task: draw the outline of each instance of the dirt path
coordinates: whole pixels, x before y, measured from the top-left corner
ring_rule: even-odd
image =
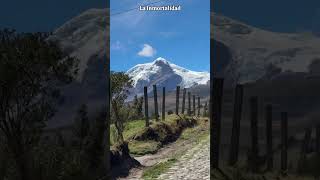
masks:
[[[135,168],[130,171],[130,175],[125,178],[120,178],[120,180],[138,180],[142,179],[143,170],[147,167],[153,166],[158,163],[163,162],[177,155],[182,156],[178,160],[172,167],[177,167],[179,163],[183,164],[184,163],[193,166],[193,163],[198,162],[200,163],[195,166],[197,166],[202,163],[201,167],[204,166],[205,171],[201,174],[205,174],[209,176],[209,170],[207,174],[206,171],[207,165],[209,168],[209,134],[203,140],[199,141],[199,137],[195,136],[192,138],[183,140],[179,140],[173,143],[167,145],[159,150],[156,154],[146,155],[139,157],[134,158],[139,161],[143,167],[139,168]],[[190,172],[185,172],[186,177]],[[199,169],[200,174],[202,170]],[[185,162],[189,160],[191,162]],[[171,169],[170,167],[169,171],[170,173]],[[207,131],[206,129],[202,131]],[[199,178],[202,179],[204,178]]]
[[[209,137],[202,141],[195,147],[187,151],[185,155],[184,155],[165,173],[164,174],[160,175],[159,180],[209,180],[210,178],[210,142]]]

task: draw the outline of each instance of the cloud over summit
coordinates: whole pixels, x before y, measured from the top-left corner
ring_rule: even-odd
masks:
[[[153,57],[156,53],[156,49],[154,49],[151,45],[147,44],[144,44],[142,50],[138,52],[138,55],[144,57]]]

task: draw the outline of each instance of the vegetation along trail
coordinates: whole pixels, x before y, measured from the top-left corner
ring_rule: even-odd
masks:
[[[209,179],[210,158],[209,155],[209,123],[207,118],[198,118],[198,125],[194,127],[185,129],[177,141],[174,142],[165,146],[159,150],[154,154],[149,154],[141,156],[137,156],[134,158],[141,163],[142,167],[132,169],[129,176],[121,179],[144,179],[148,180],[157,179]]]

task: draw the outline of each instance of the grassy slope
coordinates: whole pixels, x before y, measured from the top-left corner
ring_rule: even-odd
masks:
[[[153,141],[134,141],[130,140],[135,134],[144,130],[145,126],[145,121],[143,120],[135,120],[127,123],[126,122],[124,133],[124,139],[129,142],[128,146],[129,144],[130,153],[136,155],[142,155],[150,153],[154,153],[159,149],[161,145],[159,142]],[[112,146],[115,142],[115,136],[116,130],[114,125],[111,125],[110,130],[110,138],[111,144]]]
[[[145,120],[136,120],[126,123],[125,127],[124,136],[125,140],[129,142],[130,153],[134,155],[142,155],[146,154],[155,153],[162,147],[161,142],[155,141],[153,140],[139,141],[131,139],[136,135],[142,133],[145,129]],[[178,143],[184,141],[192,142],[197,144],[199,142],[203,139],[209,137],[209,132],[208,128],[209,128],[208,122],[205,122],[202,118],[197,120],[199,125],[193,128],[188,128],[184,129],[180,136],[176,141]],[[166,161],[160,163],[152,167],[148,167],[144,172],[143,177],[145,179],[153,179],[157,177],[161,174],[165,172],[176,162],[179,157],[183,155],[184,152],[179,152],[173,155],[169,155]],[[176,115],[168,115],[164,123],[168,124],[170,126],[176,126],[176,121],[181,118]],[[110,135],[111,143],[114,144],[115,136],[116,131],[114,125],[111,125],[110,129],[111,131]],[[155,127],[159,124],[152,119],[151,127]],[[181,117],[184,118],[191,118],[189,117]]]
[[[135,135],[137,132],[142,131],[145,127],[145,120],[139,119],[141,120],[134,120],[126,123],[125,125],[124,136],[125,140],[126,140],[131,137]],[[111,143],[113,146],[115,139],[115,134],[116,130],[114,125],[112,124],[110,127],[110,137]],[[169,115],[167,116],[166,117],[166,122],[171,122],[178,117],[175,115]],[[152,119],[149,121],[153,122],[156,120]]]
[[[209,127],[208,123],[205,123],[201,118],[200,123],[197,127],[193,128],[189,128],[185,129],[177,141],[177,143],[184,141],[189,141],[197,144],[201,141],[209,136]],[[148,180],[155,179],[160,175],[166,172],[170,167],[174,165],[174,163],[186,152],[179,152],[169,157],[166,161],[158,163],[154,166],[146,168],[144,171],[143,175],[143,179]]]
[[[143,130],[145,125],[145,121],[143,120],[133,120],[135,121],[131,121],[125,124],[124,137],[125,141],[126,140],[131,137],[135,135],[136,132]],[[115,136],[116,130],[114,125],[112,124],[110,127],[110,138],[111,144],[112,146],[115,142]]]
[[[173,157],[164,162],[161,162],[154,166],[148,168],[144,171],[143,175],[143,179],[148,180],[155,179],[162,174],[168,170],[177,160],[177,159]]]
[[[126,122],[124,133],[124,139],[129,142],[129,145],[130,153],[134,155],[143,155],[147,154],[154,153],[159,149],[162,147],[161,142],[155,141],[154,140],[140,141],[132,140],[132,136],[133,137],[138,134],[141,133],[145,130],[145,121],[143,120],[135,120],[127,123]],[[164,123],[174,126],[177,119],[181,118],[176,115],[167,115],[165,120]],[[110,130],[110,137],[111,144],[112,146],[115,142],[115,136],[116,130],[114,125],[111,125]],[[151,127],[153,127],[157,125],[158,124],[154,121],[156,120],[151,120]]]

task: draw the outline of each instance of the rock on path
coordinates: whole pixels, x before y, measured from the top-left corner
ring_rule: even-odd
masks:
[[[210,142],[209,135],[207,138],[201,141],[198,145],[193,148],[189,150],[181,157],[178,160],[167,172],[163,174],[158,177],[159,180],[209,180],[210,178]]]

